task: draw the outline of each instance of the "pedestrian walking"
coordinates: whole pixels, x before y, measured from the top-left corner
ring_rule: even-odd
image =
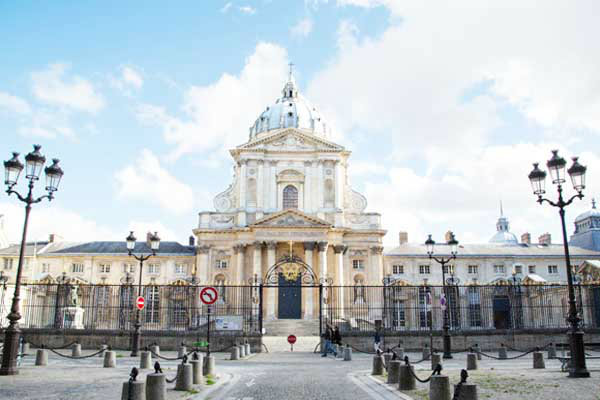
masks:
[[[327,323],[326,328],[324,335],[324,347],[325,349],[322,355],[322,357],[326,357],[329,352],[333,353],[336,358],[337,356],[337,352],[333,349],[332,345],[333,335],[333,331],[330,325],[328,324]]]
[[[340,331],[338,326],[335,326],[334,330],[333,331],[333,339],[332,337],[333,344],[335,344],[341,346],[342,344],[342,339]]]

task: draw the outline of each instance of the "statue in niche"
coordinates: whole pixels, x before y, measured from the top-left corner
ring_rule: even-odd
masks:
[[[74,307],[78,307],[79,305],[78,290],[78,286],[76,285],[70,285],[69,288],[69,306]]]

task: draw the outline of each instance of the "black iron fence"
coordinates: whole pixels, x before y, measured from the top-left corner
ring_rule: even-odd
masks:
[[[447,286],[445,292],[441,286],[359,286],[334,286],[325,288],[322,324],[328,323],[337,325],[346,332],[373,332],[379,323],[386,332],[399,332],[438,331],[442,330],[446,306],[450,329],[454,331],[473,331],[491,329],[524,330],[567,328],[568,304],[567,285],[491,285]],[[582,319],[584,328],[600,328],[600,285],[575,285],[575,291],[578,313]]]
[[[125,285],[83,285],[61,284],[26,284],[21,287],[21,314],[20,327],[25,328],[52,329],[118,330],[125,331],[133,330],[137,310],[135,304],[138,292],[137,286]],[[142,287],[142,295],[145,299],[145,306],[141,313],[142,331],[173,331],[180,332],[207,330],[208,307],[199,300],[200,286],[172,286],[148,285]],[[246,334],[259,332],[259,312],[257,290],[251,286],[218,286],[219,298],[211,307],[211,323],[226,324],[225,329],[241,331]],[[6,325],[6,311],[0,324]]]

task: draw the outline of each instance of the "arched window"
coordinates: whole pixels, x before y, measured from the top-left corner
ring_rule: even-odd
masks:
[[[297,209],[298,207],[298,191],[295,186],[291,185],[287,185],[283,190],[283,208],[286,209],[292,208]]]

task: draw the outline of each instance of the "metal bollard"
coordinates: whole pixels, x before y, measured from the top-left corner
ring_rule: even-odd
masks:
[[[249,343],[247,343],[243,346],[245,347],[245,352],[246,356],[252,355],[251,354],[251,348]]]
[[[202,364],[203,360],[199,359],[194,359],[189,362],[192,366],[192,376],[193,384],[201,384],[203,383],[202,378]]]
[[[81,357],[81,344],[77,343],[74,343],[72,347],[72,352],[71,356],[74,357]]]
[[[182,358],[183,356],[187,354],[187,350],[186,346],[182,344],[179,348],[178,351],[178,358]]]
[[[468,353],[467,356],[467,370],[477,370],[478,368],[478,362],[477,357],[475,353]]]
[[[166,400],[166,379],[164,374],[155,372],[146,376],[146,400]]]
[[[179,391],[188,391],[192,389],[193,385],[193,368],[191,364],[183,363],[178,365],[177,370],[177,376],[175,388],[174,390]]]
[[[142,351],[140,354],[140,369],[151,369],[152,367],[152,356],[150,352],[148,351]]]
[[[473,347],[474,350],[476,354],[477,358],[477,360],[481,361],[482,360],[482,356],[480,352],[481,350],[478,344],[475,344]]]
[[[35,365],[38,366],[47,366],[48,362],[48,355],[47,350],[43,349],[38,349],[36,352],[36,356]]]
[[[28,354],[30,350],[30,345],[29,343],[24,341],[23,344],[23,354]]]
[[[399,387],[398,385],[399,390],[416,390],[416,380],[410,370],[412,368],[414,372],[413,366],[409,365],[401,365],[399,371]]]
[[[431,370],[433,371],[436,367],[438,365],[442,365],[442,359],[440,354],[434,353],[431,357]]]
[[[352,348],[348,346],[347,345],[344,349],[344,361],[352,361]]]
[[[431,359],[430,358],[431,353],[429,348],[427,344],[425,344],[422,351],[422,359],[427,360]]]
[[[104,356],[103,368],[115,368],[116,366],[116,352],[114,351],[105,351]]]
[[[449,377],[444,375],[433,375],[430,380],[429,397],[430,400],[451,400],[450,385]]]
[[[478,400],[477,386],[474,384],[467,383],[468,374],[466,370],[462,369],[460,375],[461,379],[459,384],[454,385],[454,393],[453,400]]]
[[[400,360],[393,360],[389,362],[388,370],[388,374],[387,383],[390,384],[397,384],[399,381],[399,375],[400,367],[402,364]]]
[[[506,348],[502,343],[501,346],[498,352],[498,358],[504,360],[502,359],[507,359],[507,350]]]
[[[536,351],[537,352],[533,352],[533,368],[536,369],[545,369],[545,364],[543,354],[542,352]]]
[[[108,349],[108,345],[104,344],[100,346],[100,350],[104,350],[98,354],[98,357],[101,358],[104,356],[104,352]]]
[[[376,354],[373,358],[372,365],[372,375],[383,375],[384,365],[384,358],[380,355]]]
[[[549,347],[548,346],[547,357],[549,359],[555,359],[556,357],[556,345],[555,343],[551,343]]]
[[[233,346],[231,352],[230,360],[239,360],[239,356],[240,354],[239,350],[240,350],[237,346]]]
[[[146,400],[145,389],[145,382],[136,380],[138,373],[137,369],[134,367],[131,372],[129,381],[123,383],[122,390],[122,400]]]
[[[215,360],[214,356],[208,356],[204,358],[203,369],[203,375],[205,376],[210,375],[214,375],[215,369]]]

